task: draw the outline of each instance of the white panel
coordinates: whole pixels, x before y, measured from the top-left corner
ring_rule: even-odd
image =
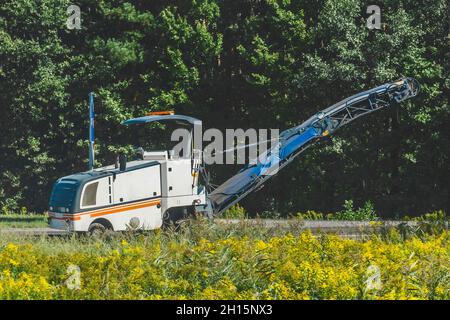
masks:
[[[178,160],[167,161],[167,196],[171,197],[174,196],[192,195],[192,185],[194,181],[192,174],[191,159],[176,159]]]
[[[109,187],[108,178],[106,177],[104,178],[98,179],[93,181],[86,184],[83,188],[80,205],[81,205],[81,209],[89,208],[93,208],[110,204],[109,199]],[[96,200],[94,205],[83,206],[82,204],[85,194],[86,189],[93,184],[95,184],[98,183],[97,191],[96,196]]]
[[[143,159],[146,160],[159,160],[164,161],[168,159],[167,151],[154,151],[150,152],[144,151],[143,155]]]
[[[131,226],[131,219],[138,219],[139,223],[136,229],[152,230],[160,227],[162,223],[161,209],[156,206],[147,207],[134,210],[130,210],[109,215],[105,216],[112,224],[115,231],[127,230],[127,226]]]
[[[162,195],[161,194],[160,183],[160,165],[153,165],[153,166],[116,174],[116,178],[113,183],[114,203],[128,202]]]

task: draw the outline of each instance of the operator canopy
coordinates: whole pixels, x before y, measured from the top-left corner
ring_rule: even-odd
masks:
[[[140,124],[150,123],[154,122],[163,121],[172,121],[176,123],[184,126],[188,125],[192,126],[190,130],[189,145],[191,143],[193,137],[194,145],[189,148],[201,149],[201,142],[199,145],[199,141],[201,140],[202,126],[202,121],[198,119],[189,116],[181,115],[176,115],[171,111],[157,111],[147,114],[146,116],[130,119],[122,122],[123,125]],[[143,158],[145,152],[143,148],[138,148],[138,151]],[[198,137],[198,133],[200,133],[200,137]]]
[[[171,120],[180,123],[189,123],[193,125],[201,125],[202,121],[198,119],[189,116],[181,115],[148,115],[150,116],[146,116],[130,119],[123,122],[121,123],[124,125],[138,124],[155,122],[156,121],[166,121]]]

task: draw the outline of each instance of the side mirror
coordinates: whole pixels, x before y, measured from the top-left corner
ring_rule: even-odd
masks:
[[[126,170],[127,158],[125,154],[121,154],[118,156],[119,162],[119,171],[124,171]]]

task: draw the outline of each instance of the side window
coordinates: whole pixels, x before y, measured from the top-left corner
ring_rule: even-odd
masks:
[[[82,207],[92,206],[96,205],[97,193],[98,186],[99,182],[95,182],[90,184],[85,187],[84,192],[82,197],[82,201],[81,203]]]

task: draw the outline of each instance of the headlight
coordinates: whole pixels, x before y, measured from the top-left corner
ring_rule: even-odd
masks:
[[[69,208],[66,208],[65,211],[67,214],[69,212]]]
[[[51,205],[49,208],[50,211],[53,211],[53,207]]]

